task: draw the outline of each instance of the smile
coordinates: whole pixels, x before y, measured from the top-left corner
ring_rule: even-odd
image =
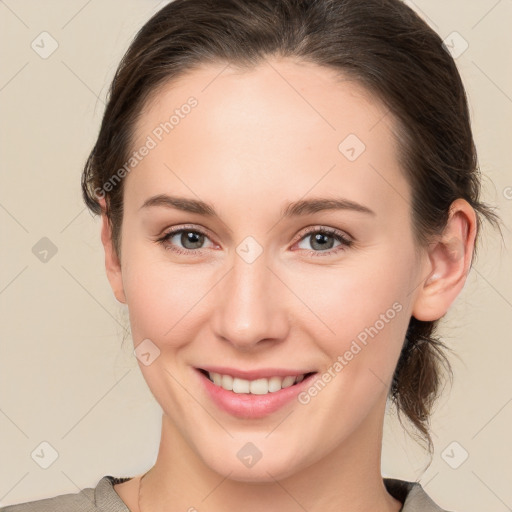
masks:
[[[198,377],[207,398],[213,402],[223,412],[241,419],[252,420],[261,419],[285,407],[294,404],[299,393],[308,387],[318,374],[317,372],[299,373],[292,370],[273,370],[243,371],[218,367],[207,369],[195,368],[195,373]],[[274,375],[279,372],[283,375]],[[290,376],[289,373],[296,373]]]

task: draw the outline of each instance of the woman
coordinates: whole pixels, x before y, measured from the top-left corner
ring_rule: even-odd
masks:
[[[136,355],[145,380],[163,410],[162,435],[157,461],[143,476],[102,478],[94,489],[5,508],[9,512],[36,510],[173,511],[181,510],[310,511],[441,511],[419,484],[380,476],[383,419],[388,400],[411,422],[433,452],[427,420],[449,364],[433,329],[462,290],[471,265],[482,216],[497,226],[498,218],[479,198],[480,184],[464,89],[453,60],[438,37],[412,10],[397,0],[221,0],[177,0],[165,6],[142,27],[122,61],[113,81],[98,138],[85,166],[82,183],[86,205],[103,219],[101,237],[105,250],[106,271],[115,297],[128,306]]]

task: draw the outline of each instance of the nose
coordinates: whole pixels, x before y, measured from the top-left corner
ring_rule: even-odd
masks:
[[[263,252],[255,261],[249,263],[237,254],[234,255],[232,268],[217,286],[213,314],[213,327],[217,336],[240,350],[247,351],[285,339],[288,333],[289,325],[289,311],[287,310],[290,299],[290,293],[270,265]]]

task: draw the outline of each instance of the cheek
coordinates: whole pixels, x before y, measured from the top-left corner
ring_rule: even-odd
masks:
[[[147,338],[158,344],[164,342],[169,347],[179,347],[192,337],[190,320],[193,316],[195,322],[199,322],[207,303],[207,291],[216,283],[208,267],[177,265],[166,260],[166,254],[155,257],[155,251],[136,250],[127,253],[126,263],[123,267],[123,283],[128,306],[133,337],[135,344]]]
[[[390,251],[377,257],[373,254],[350,269],[333,269],[332,273],[319,273],[301,277],[298,294],[307,298],[308,307],[316,314],[306,313],[299,328],[302,332],[306,331],[325,355],[325,364],[318,378],[323,382],[312,385],[300,398],[302,404],[321,403],[323,412],[318,412],[330,426],[333,438],[339,438],[350,434],[376,406],[387,392],[397,363],[410,317],[409,297],[410,285],[410,274],[413,270],[413,263],[405,257],[399,259]],[[314,281],[315,292],[304,295]]]
[[[294,293],[304,301],[308,309],[301,318],[301,329],[309,331],[310,337],[316,341],[332,363],[341,355],[354,370],[363,365],[382,369],[384,374],[392,372],[400,351],[410,318],[410,296],[414,263],[410,253],[397,256],[391,248],[378,256],[374,253],[344,267],[326,269],[313,269],[301,273],[299,279],[290,275],[285,281],[294,283]]]

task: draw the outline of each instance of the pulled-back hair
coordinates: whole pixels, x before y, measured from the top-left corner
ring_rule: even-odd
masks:
[[[480,201],[480,178],[465,91],[455,63],[437,34],[409,7],[397,0],[175,0],[158,11],[138,32],[120,63],[111,85],[99,135],[85,165],[82,178],[83,196],[88,207],[95,213],[102,213],[97,190],[103,194],[115,249],[120,258],[120,239],[123,210],[123,181],[107,190],[104,186],[129,158],[132,148],[135,124],[149,101],[167,84],[195,68],[205,64],[226,62],[241,69],[250,69],[271,56],[285,57],[324,66],[357,81],[383,103],[398,123],[399,162],[411,188],[413,232],[418,247],[425,247],[432,236],[440,233],[446,225],[451,203],[458,198],[464,198],[477,212],[477,238],[483,217],[499,228],[499,218],[490,207]],[[395,405],[401,422],[400,413],[404,413],[427,443],[429,452],[434,452],[429,430],[429,420],[433,405],[440,393],[444,375],[453,376],[445,351],[449,348],[435,335],[437,321],[420,321],[412,316],[388,396]]]

